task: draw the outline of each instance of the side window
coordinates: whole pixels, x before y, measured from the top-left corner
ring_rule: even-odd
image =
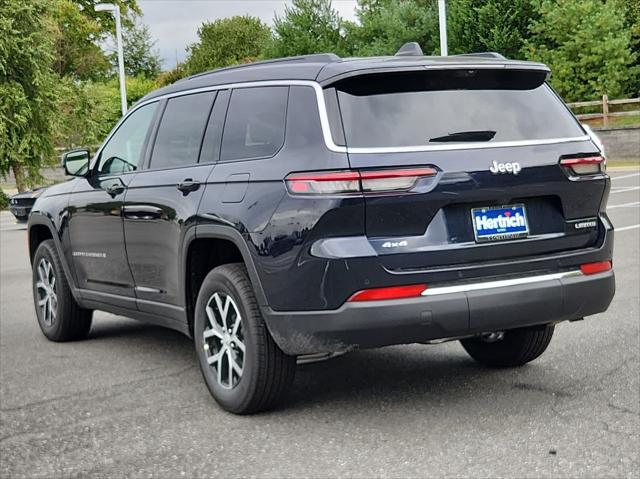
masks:
[[[202,93],[186,95],[169,99],[162,116],[154,144],[151,159],[151,168],[164,168],[184,166],[197,163],[201,144],[212,104],[215,98],[215,92],[206,92]]]
[[[284,145],[286,113],[289,87],[259,87],[238,89],[232,92],[225,124],[221,152],[221,160],[226,161],[242,159],[271,157]]]
[[[141,157],[143,144],[157,107],[157,103],[151,103],[140,108],[134,112],[122,123],[103,149],[100,155],[98,167],[98,173],[104,175],[124,173],[137,170]]]
[[[208,123],[200,154],[199,163],[208,163],[217,162],[219,158],[223,130],[230,94],[230,90],[222,90],[218,92]]]

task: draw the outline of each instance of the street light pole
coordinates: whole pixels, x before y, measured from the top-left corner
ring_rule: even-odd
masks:
[[[126,85],[125,80],[124,57],[123,51],[122,34],[120,10],[119,6],[117,4],[114,13],[115,18],[117,47],[120,91],[122,113],[123,117],[127,110]]]
[[[119,5],[115,4],[110,4],[102,3],[95,6],[95,12],[107,11],[111,12],[115,17],[116,35],[118,66],[120,91],[122,115],[126,114],[127,108],[126,87],[125,78],[124,59],[122,37],[121,18]]]
[[[441,56],[448,56],[447,41],[447,34],[446,11],[446,4],[445,0],[438,0],[439,20],[440,44],[440,48]]]

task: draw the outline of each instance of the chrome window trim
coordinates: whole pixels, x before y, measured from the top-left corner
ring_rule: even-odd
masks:
[[[585,141],[589,140],[589,135],[579,136],[579,137],[525,140],[502,141],[493,143],[481,142],[474,142],[444,145],[426,145],[399,147],[359,147],[347,148],[348,153],[370,154],[383,153],[410,152],[443,151],[495,148],[533,146]]]
[[[580,270],[573,270],[564,272],[533,276],[515,278],[503,280],[480,282],[430,288],[425,289],[421,294],[423,296],[433,296],[446,294],[459,293],[491,289],[536,283],[573,277],[584,276]]]
[[[148,104],[190,94],[230,89],[278,86],[304,86],[313,88],[315,92],[324,142],[327,147],[331,152],[353,154],[401,153],[410,152],[445,151],[476,149],[545,145],[586,141],[590,140],[590,136],[586,135],[574,137],[530,140],[503,141],[493,143],[477,142],[449,145],[422,145],[399,147],[355,147],[351,148],[335,144],[331,135],[328,116],[322,87],[318,82],[310,80],[267,80],[261,81],[233,83],[182,90],[158,96],[137,104],[126,113],[115,126],[104,141],[94,157],[94,161],[98,157],[104,147],[122,123],[136,110]]]

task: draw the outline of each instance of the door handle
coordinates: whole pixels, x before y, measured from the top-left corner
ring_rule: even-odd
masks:
[[[201,184],[199,181],[193,181],[190,177],[177,184],[177,189],[182,191],[183,195],[185,196],[194,191],[198,190]]]
[[[124,217],[128,219],[135,220],[146,220],[161,219],[163,215],[163,211],[161,208],[148,205],[128,205],[122,207],[122,212]]]
[[[106,188],[106,192],[113,197],[125,191],[125,187],[123,184],[117,183],[113,183]]]

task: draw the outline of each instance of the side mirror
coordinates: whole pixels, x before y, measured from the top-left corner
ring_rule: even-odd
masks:
[[[82,177],[86,176],[89,170],[90,154],[88,149],[76,149],[64,153],[61,157],[62,164],[65,170],[65,174],[69,176],[77,176]]]

